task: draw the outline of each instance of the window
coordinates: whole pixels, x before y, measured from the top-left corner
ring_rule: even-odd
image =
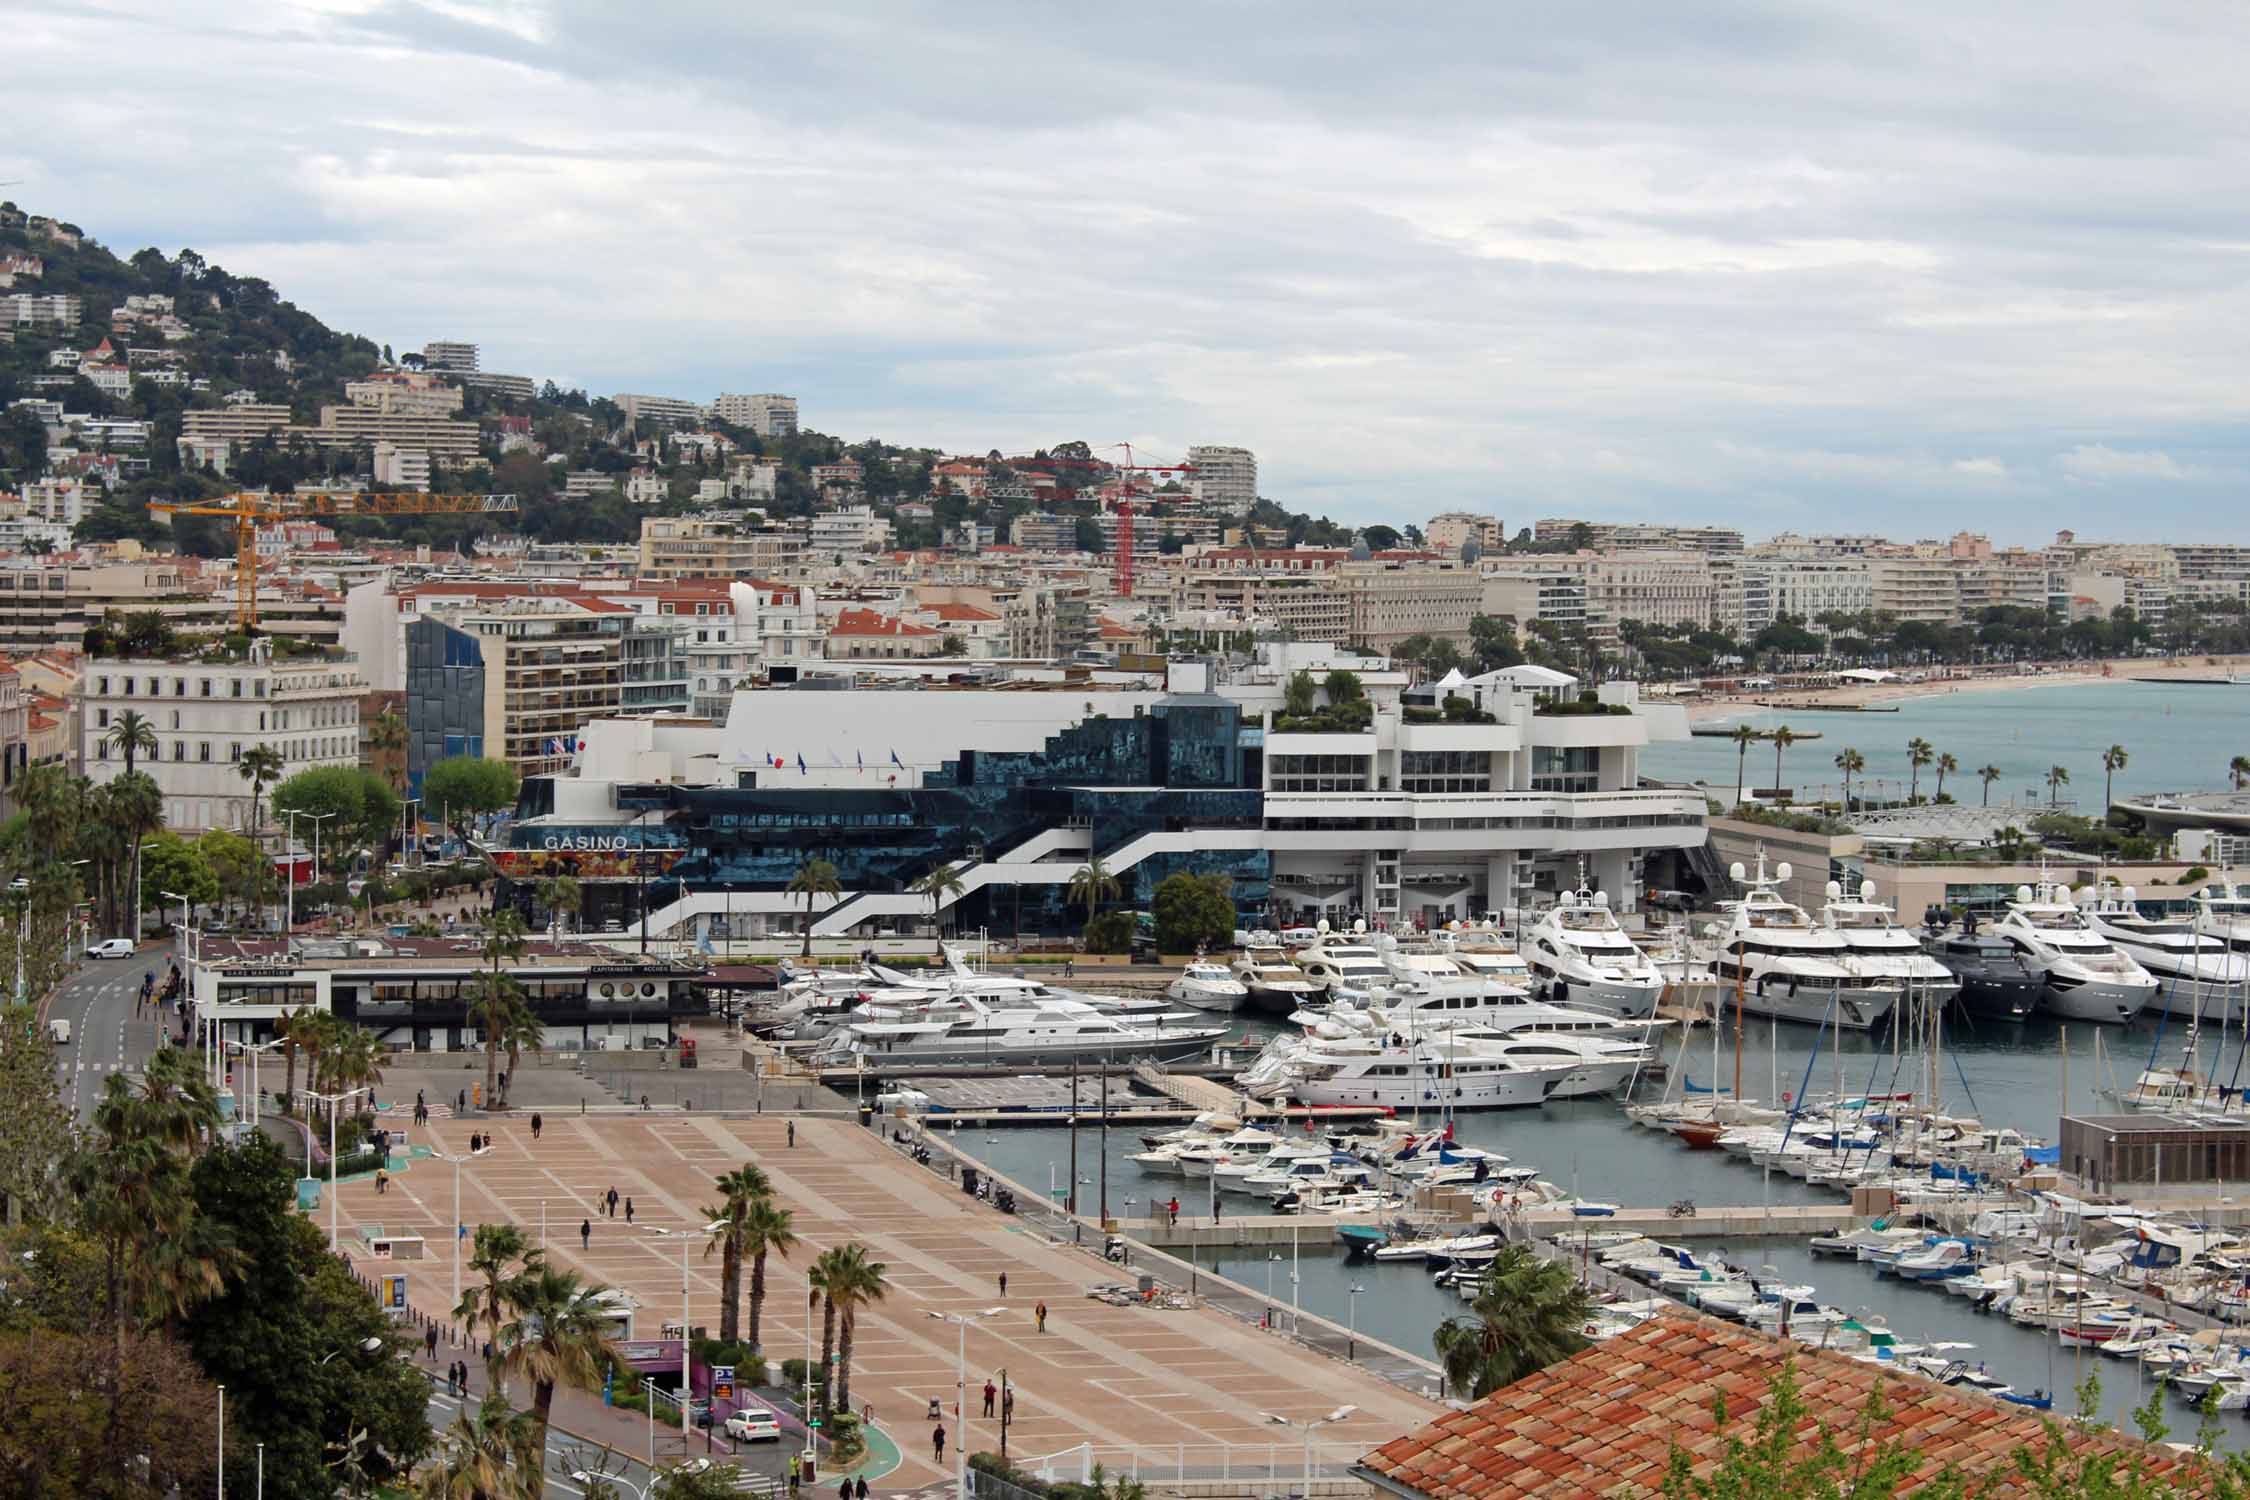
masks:
[[[1532,752],[1532,790],[1545,792],[1580,793],[1599,790],[1599,749],[1595,747],[1559,748],[1534,746]]]
[[[211,746],[209,742],[200,742],[198,746],[198,760],[206,763],[212,761]]]
[[[97,726],[105,728],[110,724],[110,712],[106,707],[98,710]]]
[[[1410,794],[1453,794],[1490,792],[1490,755],[1474,751],[1406,751],[1401,755],[1401,789]]]
[[[1277,793],[1338,792],[1364,791],[1368,789],[1366,762],[1363,757],[1346,755],[1279,755],[1272,758],[1271,790]]]
[[[173,751],[172,758],[174,762],[183,762],[186,757],[186,747],[185,742],[175,740],[172,747]]]
[[[181,713],[177,710],[172,710],[170,716],[170,723],[169,727],[174,730],[178,730],[182,727],[181,722]]]
[[[230,697],[240,699],[243,695],[243,684],[241,679],[232,679],[230,683]]]
[[[107,761],[110,757],[110,744],[106,738],[97,743],[97,760]]]
[[[211,678],[200,679],[200,687],[199,696],[206,698],[213,697],[213,684]]]
[[[254,696],[262,699],[267,696],[267,684],[265,679],[257,679],[254,684]]]
[[[240,742],[230,742],[228,748],[228,759],[230,763],[238,763],[242,756],[242,747]]]
[[[173,682],[174,697],[187,697],[187,683],[185,678],[175,678]]]
[[[110,677],[103,676],[98,679],[98,691],[100,695],[107,696],[110,692]]]
[[[131,697],[135,690],[135,679],[129,676],[122,679],[122,696]]]

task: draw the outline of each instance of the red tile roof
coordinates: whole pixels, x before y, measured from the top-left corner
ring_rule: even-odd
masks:
[[[1899,1442],[1921,1454],[1924,1463],[1897,1493],[1910,1496],[1949,1467],[1969,1477],[2002,1481],[2018,1446],[2045,1447],[2045,1423],[2023,1409],[1925,1379],[1708,1321],[1661,1317],[1547,1368],[1372,1452],[1360,1466],[1385,1489],[1435,1500],[1545,1500],[1653,1496],[1661,1493],[1674,1443],[1686,1453],[1699,1476],[1708,1476],[1732,1440],[1749,1440],[1776,1368],[1793,1355],[1800,1398],[1848,1454],[1857,1444],[1855,1424],[1879,1383],[1886,1415],[1872,1434],[1877,1443]],[[2176,1471],[2186,1462],[2180,1454],[2101,1431],[2068,1434],[2072,1448],[2146,1454],[2153,1472]],[[1809,1423],[1802,1431],[1796,1455],[1809,1456],[1820,1436]],[[1714,1414],[1722,1400],[1728,1421],[1722,1432]],[[1995,1494],[2030,1493],[2004,1481]]]
[[[926,637],[936,635],[937,631],[865,609],[845,609],[839,613],[829,632],[830,636]]]
[[[1001,619],[1000,615],[971,605],[959,603],[942,603],[925,607],[925,612],[942,621],[959,622],[995,621]]]

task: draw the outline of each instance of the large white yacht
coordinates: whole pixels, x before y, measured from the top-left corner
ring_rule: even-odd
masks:
[[[816,1055],[827,1066],[853,1066],[859,1058],[869,1070],[892,1071],[913,1067],[986,1064],[1011,1067],[1031,1067],[1079,1062],[1177,1061],[1200,1054],[1228,1032],[1225,1026],[1182,1024],[1202,1019],[1191,1012],[1165,1012],[1133,1024],[1078,1001],[1061,1000],[1029,1005],[999,1005],[972,993],[934,998],[917,1009],[890,1016],[858,1019],[837,1028]]]
[[[1186,965],[1179,976],[1164,992],[1170,1000],[1202,1010],[1230,1013],[1243,1007],[1248,1002],[1248,988],[1222,964],[1200,960]]]
[[[2042,1007],[2064,1020],[2129,1023],[2157,992],[2157,983],[2149,974],[2098,931],[2062,885],[2042,881],[2037,887],[2019,886],[2005,916],[1990,929],[2011,944],[2042,981]]]
[[[1916,933],[1897,924],[1894,910],[1879,900],[1874,882],[1864,881],[1855,897],[1838,881],[1829,881],[1825,888],[1826,901],[1820,913],[1823,925],[1842,939],[1847,964],[1873,984],[1883,984],[1942,1006],[1960,989],[1960,981],[1946,966],[1925,952]]]
[[[2207,883],[2198,894],[2194,922],[2198,931],[2223,943],[2233,952],[2250,954],[2250,885],[2234,883],[2231,871],[2223,871],[2218,881]]]
[[[2232,952],[2224,940],[2201,930],[2194,919],[2151,917],[2140,911],[2136,889],[2104,884],[2098,894],[2083,902],[2095,930],[2145,969],[2167,993],[2167,1002],[2175,1012],[2201,1017],[2239,1019],[2250,990],[2250,951]]]
[[[1417,1040],[1395,1047],[1385,1038],[1344,1040],[1321,1037],[1278,1037],[1237,1081],[1258,1098],[1286,1095],[1310,1106],[1375,1106],[1403,1110],[1448,1110],[1516,1107],[1539,1104],[1563,1084],[1572,1066],[1524,1067],[1500,1057],[1478,1054],[1463,1046],[1439,1040]]]
[[[1390,981],[1391,973],[1377,949],[1363,938],[1323,932],[1319,941],[1296,952],[1292,961],[1329,996],[1372,994]]]
[[[1456,926],[1432,934],[1434,939],[1459,968],[1473,975],[1528,989],[1534,981],[1528,962],[1511,944],[1496,925],[1481,923]]]
[[[1245,986],[1250,1006],[1284,1015],[1320,997],[1322,987],[1291,962],[1284,950],[1277,945],[1252,944],[1230,966],[1235,977]]]
[[[1608,1093],[1655,1060],[1655,1051],[1644,1041],[1609,1030],[1463,1025],[1438,1032],[1418,1032],[1401,1025],[1395,1012],[1377,1009],[1364,1012],[1337,1009],[1307,1032],[1315,1042],[1386,1041],[1395,1048],[1432,1035],[1462,1051],[1464,1055],[1500,1059],[1531,1069],[1559,1067],[1567,1070],[1548,1096],[1556,1099]]]
[[[1761,852],[1756,878],[1748,879],[1741,862],[1730,867],[1731,878],[1747,887],[1744,899],[1728,904],[1730,919],[1710,956],[1722,1006],[1783,1020],[1856,1029],[1870,1029],[1887,1015],[1899,994],[1897,983],[1874,984],[1847,964],[1843,941],[1835,931],[1816,925],[1804,911],[1781,896],[1776,883],[1788,880],[1792,867],[1782,862],[1769,878]]]
[[[1534,977],[1557,1003],[1607,1010],[1631,1019],[1651,1016],[1666,984],[1662,975],[1625,932],[1610,908],[1607,893],[1582,890],[1564,893],[1524,935],[1524,953]]]

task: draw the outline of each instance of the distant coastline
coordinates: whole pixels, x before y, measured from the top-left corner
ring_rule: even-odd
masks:
[[[1793,706],[1893,704],[1966,693],[2002,692],[2051,687],[2081,687],[2126,680],[2200,679],[2250,670],[2250,658],[2235,657],[2203,658],[2131,658],[2052,665],[2051,669],[1935,676],[1922,681],[1847,685],[1815,690],[1768,690],[1689,700],[1686,705],[1691,721],[1701,724],[1785,711]],[[2225,687],[2213,687],[2214,692],[2230,691]]]

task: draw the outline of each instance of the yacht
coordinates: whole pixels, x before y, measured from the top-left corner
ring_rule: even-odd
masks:
[[[1433,934],[1435,941],[1459,969],[1471,975],[1526,989],[1533,985],[1533,977],[1528,962],[1508,941],[1497,927],[1490,925],[1462,925]]]
[[[988,1064],[1019,1068],[1085,1062],[1179,1061],[1202,1054],[1227,1034],[1226,1026],[1171,1024],[1194,1013],[1166,1013],[1134,1025],[1076,1000],[1003,1006],[972,993],[933,998],[926,1005],[893,1018],[862,1018],[836,1028],[815,1056],[826,1066],[863,1066],[872,1071],[898,1071],[935,1066]]]
[[[2095,931],[2144,968],[2169,994],[2167,1005],[2177,1011],[2224,1016],[2237,1016],[2250,992],[2250,951],[2233,953],[2221,939],[2201,931],[2193,919],[2149,917],[2139,910],[2134,888],[2105,885],[2086,907]]]
[[[1546,985],[1548,997],[1560,1003],[1607,1010],[1634,1019],[1651,1016],[1666,984],[1662,975],[1627,935],[1610,909],[1607,892],[1565,892],[1555,905],[1547,909],[1525,935],[1524,952],[1536,982]]]
[[[1230,1013],[1243,1007],[1248,1001],[1248,988],[1223,965],[1215,962],[1197,961],[1186,966],[1180,975],[1164,992],[1169,1000],[1201,1010]]]
[[[2126,1023],[2138,1015],[2157,991],[2156,981],[2132,959],[2101,935],[2060,884],[2042,881],[2037,887],[2019,886],[2005,916],[1994,926],[1994,933],[2008,941],[2042,982],[2042,1007],[2062,1020]]]
[[[1846,962],[1871,983],[1895,987],[1904,995],[1944,1006],[1959,989],[1959,982],[1941,962],[1924,952],[1913,931],[1896,923],[1894,910],[1879,900],[1874,882],[1863,882],[1855,900],[1840,882],[1830,880],[1825,887],[1826,900],[1821,910],[1821,922],[1844,942]]]
[[[1874,982],[1849,965],[1843,940],[1834,930],[1816,925],[1804,911],[1781,896],[1777,885],[1790,877],[1791,866],[1781,862],[1769,878],[1761,852],[1756,878],[1748,880],[1743,864],[1735,863],[1729,873],[1737,884],[1747,885],[1744,899],[1727,904],[1732,915],[1710,958],[1722,1005],[1731,1004],[1744,1013],[1818,1025],[1865,1030],[1883,1020],[1899,996],[1897,982]]]
[[[2197,896],[2194,923],[2198,931],[2223,943],[2231,952],[2250,954],[2250,886],[2232,882],[2231,871],[2223,871],[2219,881],[2205,885]]]
[[[1425,1029],[1401,1020],[1395,1008],[1332,1011],[1308,1029],[1310,1039],[1327,1042],[1383,1041],[1396,1048],[1420,1039],[1438,1039],[1480,1057],[1497,1057],[1525,1067],[1567,1069],[1548,1097],[1580,1097],[1609,1093],[1656,1060],[1653,1049],[1639,1039],[1620,1035],[1611,1019],[1596,1012],[1573,1013],[1529,1001],[1529,1005],[1551,1013],[1551,1029],[1542,1029],[1520,1016],[1521,1025],[1480,1025],[1470,1022]],[[1574,1014],[1594,1024],[1578,1025],[1571,1020]]]
[[[1959,929],[1933,934],[1925,949],[1953,975],[1958,984],[1960,1002],[1973,1018],[2024,1021],[2036,1010],[2043,985],[2039,975],[2029,968],[2020,953],[2005,938],[1979,928],[1972,913]]]
[[[1418,1039],[1395,1047],[1385,1038],[1345,1040],[1282,1037],[1275,1040],[1237,1081],[1255,1096],[1287,1095],[1312,1106],[1373,1106],[1404,1110],[1449,1110],[1515,1107],[1539,1104],[1561,1085],[1571,1069],[1568,1065],[1525,1068],[1498,1057],[1476,1055],[1444,1041]]]
[[[1251,945],[1230,965],[1234,977],[1245,986],[1248,1001],[1253,1007],[1286,1015],[1318,997],[1323,988],[1293,964],[1279,946]]]
[[[1340,935],[1323,933],[1318,942],[1298,951],[1293,960],[1297,968],[1331,997],[1343,994],[1367,994],[1389,983],[1391,972],[1378,950],[1371,944]]]

